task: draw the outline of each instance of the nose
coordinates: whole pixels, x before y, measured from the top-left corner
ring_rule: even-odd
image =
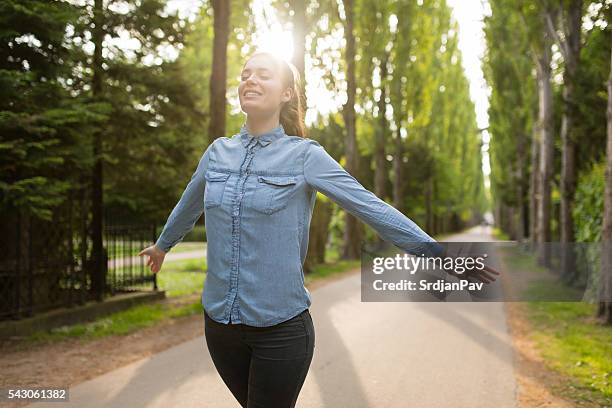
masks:
[[[245,81],[247,85],[255,84],[256,82],[254,78],[254,74],[250,74]]]

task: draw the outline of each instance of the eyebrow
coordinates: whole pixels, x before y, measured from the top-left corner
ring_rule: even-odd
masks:
[[[269,68],[265,67],[259,67],[261,68],[256,68],[256,71],[266,71],[270,72],[271,70]],[[242,70],[241,74],[247,71],[251,71],[250,70],[249,68],[246,68]]]

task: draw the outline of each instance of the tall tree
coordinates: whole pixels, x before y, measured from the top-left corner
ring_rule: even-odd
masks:
[[[598,314],[606,324],[612,325],[612,53],[611,51],[610,70],[607,86],[608,86],[607,121],[607,156],[605,176],[604,209],[602,232],[602,260],[601,264],[602,288],[603,295],[602,299],[599,303]]]
[[[536,240],[540,244],[538,258],[539,263],[546,266],[550,266],[550,245],[546,243],[551,241],[551,202],[554,150],[553,105],[552,74],[551,62],[552,58],[552,37],[550,31],[547,27],[548,21],[556,21],[555,15],[556,11],[548,2],[538,2],[531,0],[516,0],[515,5],[524,23],[520,28],[526,31],[530,44],[531,53],[537,73],[538,97],[538,122],[537,126],[539,143],[538,184],[539,195],[538,199]]]
[[[16,0],[0,2],[0,92],[0,174],[0,212],[15,221],[15,211],[20,213],[23,219],[30,218],[51,221],[56,207],[65,201],[70,190],[80,188],[82,184],[80,175],[91,170],[91,151],[87,149],[92,131],[105,117],[108,107],[102,104],[96,104],[87,98],[71,95],[65,84],[71,80],[71,74],[75,67],[75,56],[67,45],[67,34],[76,23],[80,15],[78,7],[62,2],[34,1],[24,2]],[[0,224],[9,228],[9,222]]]
[[[583,8],[583,0],[558,0],[558,22],[553,21],[553,13],[547,13],[546,17],[547,29],[559,46],[564,61],[563,84],[563,105],[561,127],[562,154],[560,187],[561,193],[560,218],[560,241],[562,245],[560,270],[564,276],[572,273],[575,269],[575,258],[572,245],[567,245],[574,241],[574,222],[572,216],[576,186],[576,124],[579,120],[576,99],[576,92],[577,74],[580,62],[581,40]]]
[[[539,28],[540,37],[537,48],[536,64],[539,82],[539,108],[538,127],[540,131],[540,158],[539,169],[540,175],[539,186],[540,196],[538,212],[538,242],[542,244],[538,259],[541,265],[550,266],[550,249],[547,243],[551,241],[551,197],[553,169],[553,158],[554,150],[552,80],[551,76],[552,38],[547,30]],[[548,9],[541,9],[538,15],[540,23],[552,12]],[[535,27],[542,27],[538,23]]]
[[[309,2],[301,0],[290,0],[290,6],[293,11],[293,18],[292,16],[294,50],[292,58],[292,62],[296,67],[302,79],[302,89],[301,89],[304,106],[307,106],[307,102],[305,88],[306,83],[305,78],[305,66],[306,44],[306,35],[309,30],[310,20],[306,12]]]
[[[209,82],[210,92],[210,105],[208,133],[209,143],[212,143],[215,139],[226,135],[226,107],[227,103],[226,99],[227,81],[227,49],[230,26],[231,2],[224,0],[212,0],[212,6],[214,17],[214,36],[212,54],[212,71]]]
[[[95,103],[90,97],[72,94],[68,88],[77,69],[78,57],[70,45],[80,14],[78,6],[65,2],[32,1],[4,1],[0,3],[0,116],[0,232],[5,238],[0,246],[2,253],[29,269],[31,259],[45,259],[48,263],[58,260],[57,269],[65,265],[65,256],[79,256],[72,243],[80,241],[85,254],[89,245],[86,237],[76,238],[87,219],[74,215],[81,213],[87,215],[89,200],[84,199],[88,186],[82,175],[91,173],[92,156],[91,141],[93,131],[107,118],[108,105]],[[59,284],[60,273],[43,279],[49,285]],[[0,285],[8,283],[5,279]]]
[[[357,147],[355,102],[356,87],[355,66],[355,61],[356,51],[354,26],[355,6],[354,0],[343,0],[343,4],[344,18],[342,19],[344,26],[344,33],[346,44],[344,57],[346,65],[347,100],[342,110],[346,128],[345,135],[345,144],[346,170],[350,173],[357,174],[359,170],[359,153]],[[361,231],[358,219],[353,215],[346,211],[345,216],[345,238],[343,252],[343,258],[348,259],[356,259],[360,257]]]
[[[103,237],[103,156],[103,134],[102,129],[98,129],[94,135],[93,151],[94,163],[92,174],[92,195],[91,199],[92,207],[91,233],[92,249],[92,261],[90,269],[92,285],[91,289],[99,301],[103,300],[107,263],[104,256]],[[92,40],[94,47],[91,69],[93,73],[91,90],[93,99],[97,101],[103,101],[103,77],[104,73],[102,52],[105,34],[104,25],[104,19],[105,9],[104,0],[94,0],[92,26]]]
[[[96,128],[93,141],[94,163],[91,179],[92,210],[89,230],[92,244],[91,266],[94,289],[99,299],[105,285],[102,278],[106,264],[102,244],[103,226],[108,222],[143,221],[162,208],[154,202],[159,199],[151,190],[164,190],[164,186],[156,183],[144,183],[144,188],[136,190],[135,185],[154,178],[144,162],[157,161],[157,165],[171,157],[177,149],[195,145],[191,135],[185,135],[185,131],[194,120],[194,105],[193,94],[178,71],[174,58],[184,41],[184,33],[190,28],[178,15],[178,11],[170,11],[166,0],[150,0],[119,2],[111,0],[89,0],[80,5],[80,17],[72,29],[75,33],[68,44],[79,60],[67,85],[72,93],[109,105],[113,119]],[[175,138],[183,139],[179,146],[168,147]],[[196,152],[187,150],[182,155],[191,156]],[[156,172],[156,182],[165,176]],[[114,214],[111,218],[104,217],[105,212]],[[182,127],[181,131],[173,132],[177,126]]]
[[[371,103],[372,109],[372,121],[376,121],[374,143],[374,193],[382,199],[386,199],[386,189],[388,176],[386,147],[389,131],[389,124],[386,116],[389,75],[388,71],[389,57],[392,41],[390,14],[392,10],[390,2],[386,1],[370,1],[364,3],[364,10],[360,17],[361,32],[362,40],[360,45],[364,56],[358,67],[359,73],[358,77],[364,78],[361,94],[363,98],[368,98],[377,103]],[[393,15],[395,24],[397,16]]]
[[[484,64],[485,77],[491,88],[489,108],[489,132],[492,137],[490,143],[491,171],[491,186],[494,196],[496,223],[514,239],[521,240],[527,236],[527,222],[528,214],[527,193],[529,177],[529,139],[530,132],[536,139],[538,134],[533,118],[537,112],[534,101],[532,76],[533,62],[529,55],[529,40],[520,27],[524,24],[517,11],[512,8],[508,0],[495,0],[490,2],[491,14],[485,18],[485,37],[487,45]],[[536,176],[538,143],[531,142],[531,164],[532,190],[536,185]],[[535,213],[536,207],[531,199],[536,194],[532,191],[529,199]],[[531,222],[535,217],[528,217]]]
[[[407,104],[411,102],[407,94],[408,72],[411,63],[410,57],[413,53],[413,48],[416,41],[414,37],[414,26],[417,19],[416,15],[418,8],[415,1],[398,1],[394,8],[394,14],[397,18],[397,26],[392,29],[392,48],[390,52],[390,63],[394,69],[389,84],[389,97],[393,112],[393,117],[391,128],[393,132],[392,163],[393,176],[392,181],[393,197],[392,202],[394,207],[403,212],[404,206],[403,176],[402,171],[405,158],[404,137],[401,133],[406,132],[405,119],[408,115]]]
[[[532,128],[531,151],[531,171],[529,181],[530,202],[529,203],[529,232],[530,242],[533,246],[537,241],[537,231],[539,230],[537,213],[539,206],[540,189],[539,184],[540,178],[537,170],[539,161],[540,149],[539,137],[540,133],[537,122],[536,122]],[[537,110],[534,109],[533,117],[537,117]],[[536,86],[537,88],[538,79],[536,75]]]

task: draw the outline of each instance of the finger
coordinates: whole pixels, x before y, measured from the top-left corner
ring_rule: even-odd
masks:
[[[483,271],[480,271],[480,274],[490,280],[492,281],[496,280],[494,279],[496,278]]]
[[[463,274],[463,276],[459,279],[470,281],[474,280],[487,283],[486,278],[484,278],[474,271],[470,271]]]
[[[500,275],[500,272],[499,272],[493,268],[487,265],[484,265],[484,269],[485,269],[490,272],[495,274]]]
[[[479,280],[484,283],[490,283],[490,281],[484,277],[482,276],[476,276],[475,278]]]
[[[485,275],[482,274],[480,270],[471,270],[470,272],[470,276],[474,279],[481,281],[479,282],[490,283],[489,278]]]

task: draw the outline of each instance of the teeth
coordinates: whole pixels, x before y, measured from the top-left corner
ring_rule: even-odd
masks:
[[[247,92],[246,91],[245,96],[249,96],[253,95],[254,96],[258,96],[259,94],[260,93],[253,92],[249,92],[251,91]]]

